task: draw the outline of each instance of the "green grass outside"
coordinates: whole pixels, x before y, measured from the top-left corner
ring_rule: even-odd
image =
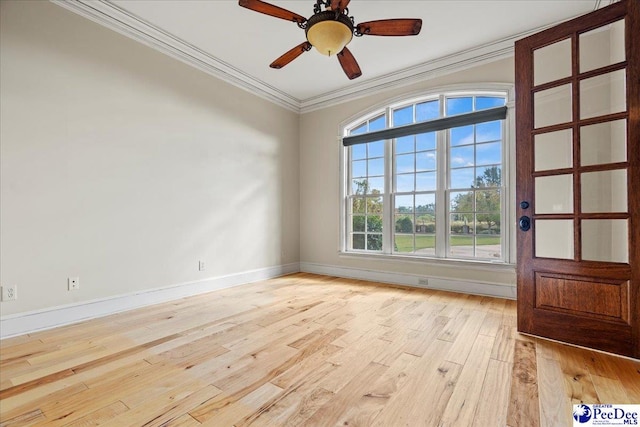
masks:
[[[414,252],[412,235],[396,235],[395,238],[396,252]],[[435,246],[435,236],[425,235],[416,235],[416,250],[434,248]],[[451,236],[450,244],[453,246],[473,246],[473,236]],[[495,245],[501,243],[500,236],[480,236],[476,245]]]

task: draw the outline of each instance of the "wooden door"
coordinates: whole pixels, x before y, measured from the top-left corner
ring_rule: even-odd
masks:
[[[516,95],[518,258],[518,329],[522,332],[619,354],[640,358],[640,124],[640,0],[625,0],[516,42]]]

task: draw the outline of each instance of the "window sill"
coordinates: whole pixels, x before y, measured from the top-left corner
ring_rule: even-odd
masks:
[[[419,263],[430,266],[445,267],[458,269],[512,272],[516,272],[516,265],[502,261],[475,260],[453,259],[448,259],[421,257],[402,255],[396,255],[367,253],[339,251],[338,254],[340,258],[379,260],[406,263]]]

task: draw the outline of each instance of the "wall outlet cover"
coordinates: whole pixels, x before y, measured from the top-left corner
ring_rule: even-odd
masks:
[[[12,285],[8,286],[2,286],[2,301],[13,301],[17,299],[17,285]]]
[[[68,289],[69,291],[74,290],[78,290],[80,287],[79,281],[79,277],[69,277],[68,280]]]

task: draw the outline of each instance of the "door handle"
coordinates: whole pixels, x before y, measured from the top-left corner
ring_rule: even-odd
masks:
[[[522,216],[519,220],[519,227],[521,230],[526,232],[527,231],[530,229],[531,223],[530,218],[526,216]]]

